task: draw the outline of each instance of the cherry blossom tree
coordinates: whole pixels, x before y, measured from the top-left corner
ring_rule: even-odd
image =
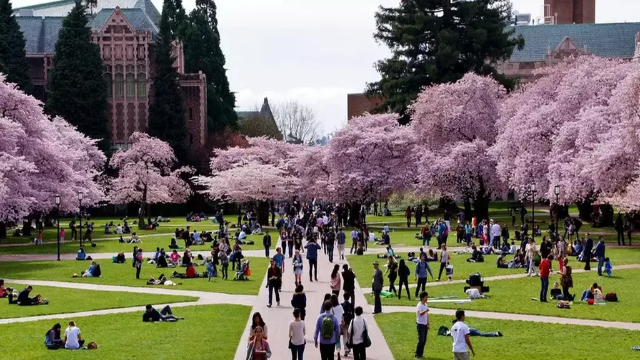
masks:
[[[128,149],[117,151],[110,160],[110,166],[118,171],[118,177],[112,180],[108,195],[110,202],[117,204],[125,204],[133,202],[140,204],[139,219],[139,228],[145,228],[145,214],[149,212],[148,208],[149,204],[164,203],[184,203],[192,193],[188,184],[180,177],[184,174],[189,174],[194,171],[188,167],[182,167],[172,170],[177,160],[171,147],[168,143],[143,133],[136,132],[131,135],[129,141],[131,145]]]
[[[50,119],[43,112],[41,103],[16,88],[15,84],[6,83],[4,75],[0,75],[0,193],[5,193],[0,198],[0,222],[19,219],[26,216],[36,214],[45,214],[56,207],[54,203],[55,195],[60,195],[61,199],[60,211],[65,212],[75,212],[79,210],[78,193],[84,194],[83,205],[91,206],[104,199],[104,188],[99,178],[106,159],[104,155],[96,146],[97,140],[89,139],[61,118]],[[25,227],[25,235],[29,235],[30,227]],[[0,235],[4,235],[4,225],[0,230]]]
[[[495,142],[496,132],[496,122],[499,118],[501,102],[505,96],[505,90],[493,79],[470,73],[455,83],[442,84],[424,88],[410,109],[411,119],[411,128],[417,138],[414,152],[421,154],[417,166],[417,174],[414,189],[419,196],[441,196],[464,199],[466,213],[471,213],[471,202],[473,202],[475,215],[482,219],[487,217],[489,201],[492,196],[505,194],[505,187],[496,174],[496,162],[488,153],[489,147]]]

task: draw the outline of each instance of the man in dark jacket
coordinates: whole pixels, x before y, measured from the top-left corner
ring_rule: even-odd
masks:
[[[146,305],[146,309],[143,315],[143,322],[157,322],[161,321],[174,322],[185,318],[179,318],[173,315],[171,309],[169,305],[166,306],[159,312],[149,304],[150,305]]]
[[[265,255],[268,259],[271,245],[271,237],[268,230],[267,230],[264,237],[263,238],[263,243],[265,251]]]
[[[343,266],[342,278],[343,276],[343,290],[345,294],[350,294],[351,302],[354,309],[355,307],[355,279],[356,277],[354,272],[349,267],[346,263]]]
[[[280,268],[276,266],[275,261],[271,259],[267,274],[268,281],[269,297],[269,302],[267,306],[269,309],[272,305],[272,296],[275,289],[275,294],[276,300],[278,307],[280,304],[280,299],[279,290],[281,286],[282,272]]]
[[[379,268],[379,263],[376,261],[373,262],[374,271],[372,281],[372,290],[374,294],[375,300],[374,310],[373,314],[378,314],[382,312],[381,298],[380,297],[384,282],[383,274]]]
[[[29,297],[31,290],[32,292],[32,287],[33,286],[29,285],[19,293],[18,297],[16,301],[20,306],[39,305],[40,295],[38,295],[35,297],[31,298]]]
[[[586,262],[585,265],[584,270],[586,271],[590,271],[590,266],[591,254],[593,247],[593,241],[590,237],[590,233],[586,233],[586,237],[584,247],[583,254],[584,252],[584,258]]]
[[[600,235],[599,240],[599,241],[596,246],[594,251],[594,255],[595,255],[598,261],[598,266],[597,270],[598,272],[598,276],[602,276],[602,268],[604,264],[605,258],[605,246],[604,237]]]

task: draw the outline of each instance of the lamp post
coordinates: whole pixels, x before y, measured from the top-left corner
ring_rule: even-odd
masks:
[[[83,195],[82,193],[78,193],[79,206],[80,214],[79,213],[80,217],[79,235],[79,239],[80,247],[82,247],[82,205]]]
[[[554,188],[554,192],[556,197],[555,220],[556,240],[559,236],[559,225],[558,221],[559,201],[560,187],[561,186],[557,185]]]
[[[536,234],[535,225],[535,198],[536,186],[534,182],[531,186],[530,191],[531,189],[532,203],[532,236],[534,239]]]
[[[59,194],[55,194],[55,203],[57,210],[56,214],[57,216],[57,261],[60,261],[60,222],[59,224],[60,218],[60,207],[61,199]]]

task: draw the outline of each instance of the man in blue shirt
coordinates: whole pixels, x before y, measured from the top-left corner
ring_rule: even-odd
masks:
[[[426,254],[420,254],[420,262],[416,264],[415,271],[415,278],[417,281],[417,285],[415,293],[415,296],[418,297],[420,286],[422,286],[422,291],[424,293],[427,280],[427,273],[431,275],[433,280],[433,275],[429,265],[426,259]]]
[[[346,236],[342,230],[342,228],[340,228],[336,236],[337,242],[338,252],[340,260],[344,260],[344,253],[346,240]]]
[[[320,343],[320,348],[321,360],[334,360],[335,345],[339,338],[340,334],[340,323],[336,317],[331,313],[332,305],[330,301],[325,301],[323,307],[325,311],[324,313],[319,315],[317,319],[314,334],[314,344],[317,349]],[[333,328],[332,332],[328,329],[324,329],[325,318],[330,318],[333,323]],[[330,320],[327,320],[327,325],[328,323]]]
[[[281,253],[282,250],[279,246],[276,250],[277,254],[275,255],[274,255],[273,259],[275,263],[281,270],[284,274],[285,269],[284,267],[285,265],[285,261],[284,263],[285,258],[284,254]]]
[[[314,239],[310,240],[305,246],[307,254],[306,256],[309,262],[309,271],[310,281],[313,282],[312,273],[312,267],[314,270],[313,274],[316,281],[318,281],[317,274],[317,251],[322,248],[316,243]]]
[[[352,246],[350,250],[350,254],[352,254],[355,248],[356,249],[357,249],[358,235],[358,231],[355,229],[351,232]]]
[[[604,237],[600,235],[599,240],[599,241],[596,246],[594,252],[596,257],[598,261],[598,269],[597,267],[598,276],[602,276],[602,268],[604,264],[605,254],[605,246]]]

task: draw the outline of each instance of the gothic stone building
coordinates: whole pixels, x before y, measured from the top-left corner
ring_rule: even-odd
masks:
[[[88,26],[92,28],[92,39],[98,45],[104,64],[104,78],[109,86],[109,113],[112,146],[116,148],[126,147],[129,136],[135,131],[146,132],[148,124],[149,94],[154,73],[155,39],[157,35],[160,13],[149,0],[100,0],[92,9]],[[46,91],[47,75],[51,68],[56,43],[63,19],[74,5],[74,0],[63,0],[17,9],[17,19],[26,40],[26,50],[30,73],[34,86],[34,96],[45,103],[47,95]],[[181,45],[177,43],[174,48],[175,65],[180,75],[180,83],[185,105],[185,116],[190,135],[188,140],[194,149],[204,146],[207,140],[206,79],[202,73],[184,74],[184,58]]]

